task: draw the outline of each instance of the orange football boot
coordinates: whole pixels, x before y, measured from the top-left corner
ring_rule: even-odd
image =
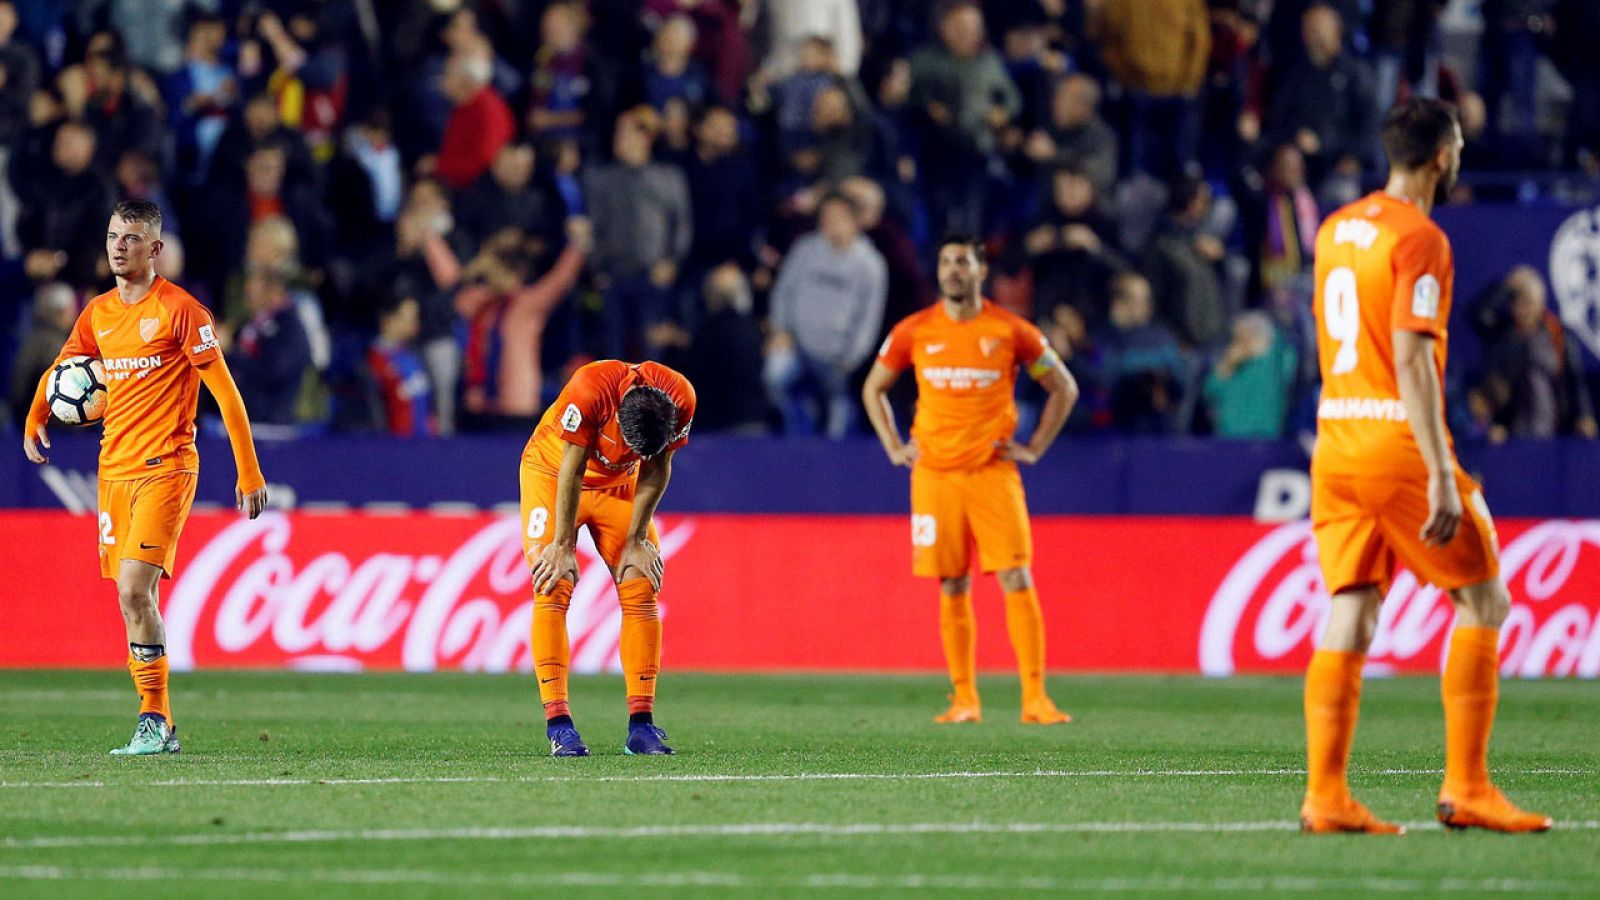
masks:
[[[1070,715],[1058,709],[1048,697],[1040,697],[1024,703],[1021,715],[1021,723],[1026,724],[1036,724],[1045,725],[1070,723],[1072,719]]]
[[[965,723],[978,723],[982,720],[980,703],[976,697],[966,698],[952,694],[948,696],[952,704],[945,712],[935,717],[933,721],[940,724]]]
[[[1448,828],[1459,830],[1473,827],[1509,833],[1543,832],[1549,830],[1554,824],[1551,817],[1522,810],[1510,802],[1501,791],[1491,784],[1468,791],[1442,791],[1438,801],[1437,819]]]
[[[1307,797],[1301,808],[1301,831],[1308,834],[1359,833],[1401,835],[1406,834],[1406,829],[1402,826],[1380,820],[1363,805],[1352,798],[1330,801]]]

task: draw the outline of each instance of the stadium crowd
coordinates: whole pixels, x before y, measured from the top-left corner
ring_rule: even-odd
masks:
[[[144,197],[162,205],[167,243],[158,268],[213,308],[230,365],[258,426],[423,435],[529,427],[573,367],[596,357],[657,358],[684,371],[700,391],[699,431],[848,434],[859,430],[858,381],[889,326],[934,298],[930,259],[941,234],[978,233],[988,244],[993,300],[1040,323],[1085,390],[1068,430],[1272,437],[1311,427],[1317,388],[1310,274],[1312,239],[1323,214],[1381,182],[1377,126],[1391,100],[1420,92],[1460,106],[1469,171],[1600,173],[1600,4],[1571,0],[1483,0],[1477,54],[1444,53],[1440,22],[1448,4],[1422,0],[534,0],[0,0],[0,364],[9,361],[14,422],[85,298],[109,288],[102,229],[115,198]],[[1548,304],[1541,274],[1522,267],[1484,297],[1462,298],[1489,351],[1453,388],[1456,432],[1493,438],[1597,432],[1583,360]],[[1460,198],[1515,199],[1513,186],[1463,183]]]

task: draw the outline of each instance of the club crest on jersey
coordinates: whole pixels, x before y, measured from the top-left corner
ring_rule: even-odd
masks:
[[[139,333],[142,341],[148,343],[155,337],[158,331],[160,324],[159,318],[141,318],[139,322]]]
[[[1425,274],[1416,281],[1413,291],[1412,306],[1413,315],[1424,318],[1436,318],[1438,314],[1441,292],[1440,282],[1432,274]]]
[[[1003,340],[993,337],[979,337],[979,344],[980,350],[985,357],[990,357],[1000,346]]]
[[[575,404],[569,403],[563,412],[560,422],[564,431],[571,433],[577,432],[581,426],[583,421],[582,413]]]

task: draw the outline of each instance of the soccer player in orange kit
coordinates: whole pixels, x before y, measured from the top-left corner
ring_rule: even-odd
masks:
[[[985,300],[981,292],[987,270],[981,245],[975,238],[952,236],[941,242],[936,260],[940,302],[899,322],[885,341],[862,389],[868,416],[892,462],[911,468],[913,570],[915,575],[940,578],[940,630],[953,688],[950,708],[934,720],[941,723],[980,722],[982,711],[975,678],[976,633],[971,601],[970,544],[976,540],[981,570],[996,573],[1005,594],[1007,623],[1021,678],[1023,723],[1054,724],[1071,721],[1046,695],[1043,616],[1031,575],[1032,539],[1018,463],[1034,464],[1054,442],[1078,397],[1078,385],[1037,327]],[[1017,367],[1022,366],[1049,394],[1034,434],[1025,445],[1013,439],[1019,418],[1013,397]],[[914,367],[919,399],[909,442],[902,441],[886,393],[907,366]]]
[[[1345,777],[1359,706],[1362,668],[1398,558],[1421,579],[1449,592],[1458,613],[1441,682],[1445,718],[1446,764],[1436,815],[1446,826],[1516,832],[1547,830],[1552,819],[1515,808],[1490,781],[1486,756],[1498,693],[1498,630],[1509,610],[1508,592],[1500,577],[1496,532],[1478,485],[1460,470],[1444,420],[1442,390],[1454,272],[1449,239],[1429,215],[1447,197],[1458,175],[1463,139],[1454,107],[1433,99],[1416,99],[1397,105],[1386,115],[1382,139],[1391,170],[1386,187],[1333,213],[1318,231],[1315,252],[1315,309],[1323,386],[1312,469],[1312,521],[1324,578],[1333,598],[1329,622],[1306,676],[1304,700],[1308,746],[1308,785],[1300,816],[1305,832],[1403,833],[1404,828],[1380,820],[1352,797]]]
[[[670,479],[672,456],[687,443],[696,404],[694,389],[683,375],[661,364],[602,360],[580,367],[541,419],[524,450],[520,468],[521,507],[525,555],[530,566],[535,597],[531,642],[552,756],[586,756],[589,752],[574,724],[568,702],[570,651],[565,617],[578,575],[576,556],[577,528],[585,525],[616,584],[622,613],[620,649],[629,713],[626,754],[672,755],[664,733],[652,720],[660,664],[662,628],[656,603],[664,571],[653,517]]]
[[[138,724],[129,744],[111,751],[116,756],[180,752],[170,706],[164,628],[158,605],[159,578],[171,578],[178,540],[195,495],[199,463],[193,437],[199,385],[203,382],[218,402],[230,438],[238,474],[234,504],[253,519],[267,507],[267,490],[257,459],[243,402],[222,356],[209,311],[187,292],[155,274],[154,264],[162,249],[160,209],[146,200],[119,202],[109,221],[105,249],[118,287],[92,299],[79,317],[56,362],[79,355],[100,358],[106,372],[108,393],[99,461],[98,534],[101,575],[116,582],[129,645],[128,666],[141,700]],[[40,447],[48,449],[47,371],[41,379],[24,427],[23,451],[36,465],[49,462]]]

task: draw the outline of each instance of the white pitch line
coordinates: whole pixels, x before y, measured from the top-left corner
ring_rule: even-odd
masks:
[[[1219,822],[963,822],[865,823],[751,822],[696,825],[471,827],[431,829],[330,829],[272,832],[200,833],[165,835],[118,835],[11,838],[0,839],[0,850],[112,847],[208,846],[367,842],[549,840],[595,840],[663,838],[816,836],[825,837],[858,837],[941,834],[1038,834],[1237,833],[1298,831],[1300,823],[1290,820]],[[1557,823],[1560,830],[1600,830],[1600,820]],[[1412,830],[1439,829],[1438,822],[1405,823]]]
[[[990,876],[921,874],[897,875],[830,873],[793,877],[702,871],[659,873],[624,873],[593,871],[492,874],[430,870],[384,869],[181,868],[165,867],[113,868],[74,868],[50,866],[0,866],[0,879],[36,881],[153,881],[175,883],[198,881],[291,884],[317,883],[347,885],[441,885],[489,888],[592,887],[694,887],[748,890],[758,888],[795,888],[867,891],[932,889],[936,890],[1088,892],[1315,892],[1338,891],[1416,894],[1426,892],[1505,893],[1551,893],[1581,891],[1593,887],[1590,882],[1570,879],[1454,878],[1436,880],[1371,876],[1333,878],[1293,876],[1203,878],[1192,876],[1108,877]]]
[[[354,778],[173,779],[137,782],[88,780],[53,782],[0,782],[0,789],[187,787],[275,787],[457,784],[598,783],[640,783],[644,782],[717,783],[815,781],[901,781],[1006,778],[1157,778],[1264,777],[1304,776],[1307,770],[1295,768],[1267,769],[1073,770],[969,771],[918,773],[843,773],[835,772],[744,774],[694,773],[683,774],[566,776],[409,776]],[[1442,775],[1442,769],[1393,768],[1351,773],[1355,777]],[[1520,775],[1596,776],[1595,770],[1550,768],[1514,771]]]

